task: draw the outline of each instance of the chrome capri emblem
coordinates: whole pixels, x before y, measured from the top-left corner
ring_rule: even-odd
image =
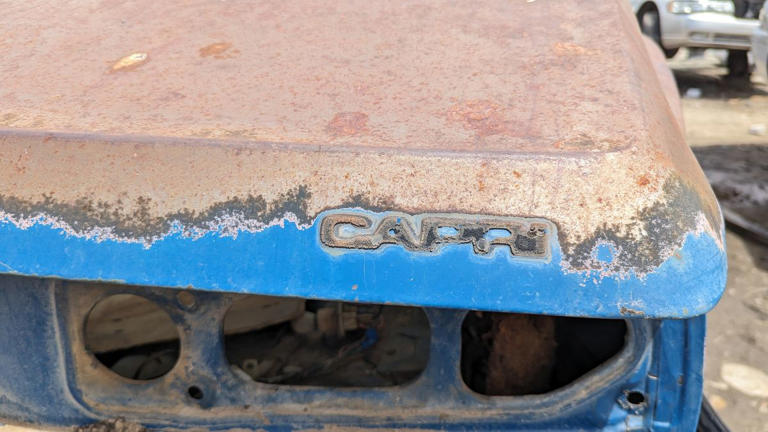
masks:
[[[333,248],[375,250],[384,245],[398,245],[410,251],[433,252],[446,245],[471,244],[475,253],[481,255],[487,255],[496,247],[506,248],[514,256],[545,259],[549,257],[549,239],[553,230],[552,223],[540,219],[454,214],[431,214],[411,215],[400,213],[386,213],[379,215],[370,215],[362,213],[341,212],[326,215],[322,220],[320,230],[320,240],[325,246]]]

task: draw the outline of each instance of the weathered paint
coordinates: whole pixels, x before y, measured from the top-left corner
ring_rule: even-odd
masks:
[[[725,266],[721,218],[714,197],[684,141],[677,111],[660,87],[656,70],[625,1],[488,1],[481,7],[438,1],[425,4],[349,1],[174,4],[148,1],[75,4],[42,0],[5,6],[0,23],[0,272],[74,279],[111,280],[128,284],[475,309],[608,317],[691,317],[708,311],[723,291]],[[277,391],[239,382],[222,359],[220,339],[221,294],[195,290],[202,307],[193,313],[171,311],[183,332],[182,366],[162,380],[132,387],[126,398],[124,383],[101,378],[86,383],[82,369],[89,361],[77,342],[84,308],[71,308],[78,287],[71,283],[5,276],[0,278],[1,414],[7,421],[69,426],[122,415],[153,427],[302,429],[324,424],[342,427],[563,429],[692,428],[699,410],[704,319],[633,321],[638,337],[629,354],[561,392],[533,398],[483,398],[469,392],[457,377],[460,310],[428,309],[434,335],[429,368],[414,386],[388,391],[298,389]],[[448,214],[488,218],[538,220],[551,224],[546,257],[519,257],[497,247],[480,254],[468,243],[411,251],[396,244],[369,250],[333,251],[321,244],[319,228],[325,215],[344,213],[378,219],[393,214]],[[651,401],[647,407],[628,407],[625,394],[643,389]],[[97,290],[149,291],[161,304],[166,290],[125,285]],[[207,398],[198,402],[184,396],[191,382],[204,388]]]
[[[0,160],[12,165],[0,173],[7,180],[0,184],[1,226],[0,270],[11,273],[206,289],[455,307],[580,315],[616,316],[631,313],[679,318],[705,312],[714,305],[724,286],[724,251],[721,241],[719,212],[708,191],[702,193],[687,180],[673,176],[657,189],[633,178],[631,194],[620,188],[605,190],[619,171],[593,167],[616,155],[547,157],[519,155],[499,156],[332,150],[314,151],[290,146],[278,149],[265,144],[242,144],[121,137],[116,144],[105,137],[11,133],[0,140],[5,151]],[[410,256],[357,254],[357,265],[327,272],[353,257],[335,258],[320,248],[316,228],[324,211],[349,208],[410,213],[450,213],[545,218],[557,226],[557,242],[551,244],[553,259],[546,267],[509,261],[498,267],[479,267],[471,254],[455,251],[435,257]],[[590,201],[606,203],[602,212],[574,205],[585,190],[594,190]],[[512,178],[528,176],[541,180],[510,183],[497,174],[512,169]],[[615,253],[610,261],[595,259],[595,252],[608,245]],[[431,263],[415,273],[434,275],[411,280],[404,275],[423,263]],[[195,167],[202,161],[216,169],[201,176]],[[450,277],[444,268],[461,268],[461,277]],[[354,284],[365,288],[351,294],[343,288]],[[483,192],[478,192],[476,176],[483,174]],[[398,288],[424,282],[414,292]],[[397,167],[375,173],[376,166]],[[584,235],[582,229],[593,224],[592,233]],[[350,175],[353,167],[367,172]],[[697,166],[684,173],[698,175]],[[618,196],[608,203],[601,196]],[[320,164],[327,169],[307,171]],[[566,167],[582,167],[576,174]],[[552,173],[541,178],[535,171]],[[300,278],[292,272],[302,267]],[[649,190],[637,196],[635,189]],[[374,273],[368,263],[378,264]]]
[[[158,266],[143,273],[157,279],[129,275],[115,266],[73,268],[77,258],[62,248],[54,261],[2,248],[0,260],[17,273],[99,279],[104,277],[153,284],[192,285],[202,289],[261,290],[260,286],[230,280],[259,281],[254,267],[239,266],[240,276],[216,271],[210,262],[195,262],[199,275],[172,276],[172,262],[156,261],[202,247],[210,237],[219,239],[210,255],[258,264],[260,255],[228,255],[246,239],[257,239],[273,226],[304,229],[308,239],[323,212],[348,208],[416,214],[444,213],[545,219],[558,227],[561,278],[590,278],[597,271],[602,281],[638,280],[641,302],[651,290],[664,291],[671,285],[651,285],[648,276],[656,273],[696,236],[704,249],[688,255],[712,260],[690,266],[711,269],[706,283],[674,284],[692,303],[664,314],[687,316],[683,309],[699,311],[722,291],[722,223],[713,195],[687,146],[631,13],[620,0],[585,6],[572,0],[561,2],[497,1],[478,9],[451,3],[373,5],[356,1],[302,4],[278,2],[250,5],[207,3],[178,7],[164,2],[127,4],[96,3],[87,8],[53,2],[43,7],[9,6],[2,17],[0,56],[0,221],[15,240],[14,248],[34,248],[48,226],[71,243],[87,253],[108,256],[119,250],[137,250],[132,259]],[[609,264],[593,257],[601,246],[615,251]],[[514,304],[479,302],[475,307],[516,309]],[[599,298],[602,289],[580,293]],[[530,271],[508,265],[506,272]],[[394,294],[386,289],[370,299]],[[475,298],[472,286],[461,295]],[[297,251],[288,242],[281,251]]]
[[[567,156],[552,158],[524,154],[504,156],[376,152],[338,149],[317,152],[302,148],[276,149],[264,143],[236,146],[219,142],[177,141],[147,138],[116,137],[122,144],[111,143],[107,137],[13,133],[0,138],[4,151],[0,160],[11,165],[0,173],[8,181],[0,184],[1,219],[24,229],[38,222],[56,226],[67,234],[97,240],[106,239],[149,244],[179,229],[192,236],[212,231],[231,236],[241,231],[253,232],[289,219],[306,228],[323,210],[348,207],[417,213],[447,213],[539,217],[552,221],[560,227],[560,237],[570,269],[588,269],[585,255],[599,239],[615,241],[624,253],[618,257],[621,271],[646,273],[672,255],[688,232],[703,232],[713,237],[721,248],[719,212],[706,183],[697,185],[684,177],[701,174],[697,166],[668,178],[656,188],[647,177],[632,180],[631,191],[602,187],[626,176],[626,172],[598,168],[616,158],[613,153],[593,157]],[[216,171],[195,168],[204,160]],[[512,183],[498,174],[511,171]],[[353,167],[366,172],[352,173]],[[372,167],[385,167],[378,173]]]
[[[709,310],[719,298],[723,280],[724,257],[716,242],[705,233],[689,233],[676,253],[652,272],[645,274],[603,274],[600,268],[590,271],[563,271],[563,254],[555,232],[550,238],[551,259],[545,260],[516,257],[499,247],[486,255],[476,254],[471,244],[446,245],[434,252],[413,252],[396,245],[387,245],[375,250],[346,250],[342,253],[331,251],[320,242],[319,223],[303,228],[291,221],[254,232],[240,232],[235,236],[222,236],[214,231],[193,239],[180,232],[169,235],[149,245],[105,239],[99,242],[63,233],[57,228],[37,223],[23,230],[12,224],[0,224],[0,247],[4,272],[27,275],[31,274],[69,279],[87,279],[117,281],[129,284],[176,287],[343,300],[407,304],[442,307],[608,317],[632,316],[665,317],[696,316]],[[379,215],[356,209],[345,209],[343,213],[354,213],[374,218]],[[593,260],[611,270],[613,261],[601,261],[597,255]]]

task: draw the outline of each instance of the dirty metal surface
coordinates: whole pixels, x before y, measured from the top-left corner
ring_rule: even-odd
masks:
[[[76,5],[43,1],[9,5],[0,19],[0,249],[0,270],[11,273],[325,298],[577,315],[692,316],[710,309],[722,293],[725,269],[719,208],[684,139],[630,10],[621,0],[584,5],[580,2],[490,2],[482,8],[450,3],[410,4],[371,4],[363,2],[235,3],[94,2]],[[320,218],[335,211],[345,214],[432,213],[539,218],[557,227],[549,240],[550,260],[536,263],[489,254],[479,258],[468,244],[449,245],[428,258],[392,250],[398,245],[333,255],[319,241]],[[463,276],[457,279],[441,269],[458,264]],[[420,289],[393,289],[398,283]]]
[[[273,431],[354,428],[358,429],[485,430],[625,430],[628,423],[641,430],[663,429],[666,424],[692,430],[698,416],[701,394],[701,371],[704,334],[704,316],[683,320],[627,320],[627,341],[620,353],[572,384],[544,394],[521,397],[486,397],[469,390],[461,378],[461,328],[467,311],[424,308],[430,329],[427,369],[413,382],[395,387],[353,388],[278,385],[256,382],[235,372],[225,357],[221,331],[223,316],[238,294],[192,291],[197,307],[186,307],[179,303],[178,290],[113,284],[72,282],[3,275],[0,281],[0,344],[5,347],[0,382],[3,393],[0,410],[4,423],[59,427],[83,426],[119,418],[139,428],[181,430],[262,430]],[[84,349],[82,324],[95,302],[107,295],[133,293],[152,300],[170,315],[180,333],[179,359],[174,368],[158,379],[146,381],[124,379],[106,368]],[[625,397],[630,391],[645,394],[645,403],[632,405]],[[202,396],[198,400],[187,393],[192,385],[200,389]],[[16,343],[21,338],[36,343]]]

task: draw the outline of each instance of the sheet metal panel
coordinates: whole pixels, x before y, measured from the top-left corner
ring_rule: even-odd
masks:
[[[492,1],[481,8],[455,3],[280,2],[246,3],[101,2],[75,3],[41,1],[8,6],[0,20],[0,258],[2,272],[164,286],[441,306],[578,315],[685,317],[706,312],[721,295],[725,278],[722,220],[713,195],[688,147],[625,2],[529,1]],[[322,217],[335,212],[386,216],[389,212],[540,219],[552,224],[549,260],[532,261],[497,253],[480,257],[467,244],[449,245],[435,252],[407,251],[397,245],[333,255],[320,245],[318,230]]]

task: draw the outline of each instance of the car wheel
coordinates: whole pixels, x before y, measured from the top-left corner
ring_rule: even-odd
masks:
[[[661,42],[661,31],[660,16],[658,11],[655,6],[651,5],[644,6],[639,12],[637,16],[639,25],[642,33],[654,40],[664,53],[667,58],[671,58],[678,52],[678,48],[670,49],[666,49]]]
[[[646,6],[641,9],[637,16],[639,25],[642,33],[652,39],[661,46],[661,38],[660,19],[658,11],[653,5],[649,6]]]
[[[702,403],[701,412],[696,432],[730,432],[729,428],[724,423],[710,404],[706,398],[703,398]]]
[[[670,49],[662,48],[663,51],[667,59],[668,58],[669,59],[675,56],[677,53],[679,49],[679,48]]]
[[[727,63],[728,69],[728,76],[732,78],[745,78],[749,77],[750,73],[747,51],[739,50],[730,50],[728,53]]]

